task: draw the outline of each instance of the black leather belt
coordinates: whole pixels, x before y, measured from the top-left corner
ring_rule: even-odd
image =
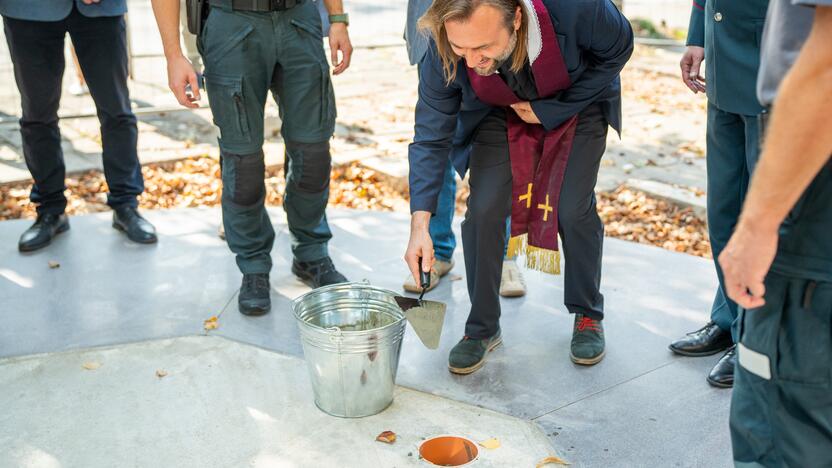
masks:
[[[259,12],[281,11],[290,9],[303,2],[301,0],[210,0],[210,4],[213,6],[221,7],[230,5],[233,10]]]

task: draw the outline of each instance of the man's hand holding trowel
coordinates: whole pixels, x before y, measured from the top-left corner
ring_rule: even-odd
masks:
[[[413,214],[411,225],[411,235],[405,256],[405,260],[417,285],[421,286],[421,293],[418,299],[400,296],[396,296],[395,299],[399,306],[405,313],[406,317],[424,345],[430,349],[438,349],[445,314],[446,304],[434,301],[426,301],[422,299],[430,284],[430,273],[435,261],[433,245],[428,228],[430,217],[430,212],[418,212]]]

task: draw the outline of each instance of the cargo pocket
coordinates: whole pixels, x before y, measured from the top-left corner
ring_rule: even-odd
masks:
[[[220,30],[215,31],[213,25],[210,29],[211,33],[208,33],[208,25],[214,23],[209,21],[206,25],[202,35],[205,61],[216,66],[221,66],[220,60],[232,50],[244,41],[248,35],[252,33],[254,29],[253,25],[248,23],[244,24],[238,31],[228,32]],[[214,38],[218,34],[223,37]],[[209,15],[209,20],[213,17]]]
[[[310,34],[317,39],[322,40],[323,36],[322,25],[320,24],[315,25],[307,22],[293,19],[289,21],[293,26],[302,31],[306,33]]]
[[[207,90],[213,116],[213,121],[220,131],[220,142],[223,146],[228,145],[240,145],[250,143],[251,137],[246,111],[242,77],[226,76],[212,73],[205,76]],[[236,150],[227,147],[224,149]]]
[[[334,92],[329,71],[329,66],[325,61],[321,66],[321,113],[320,117],[321,127],[325,129],[334,128],[335,121],[336,117]]]
[[[790,280],[788,293],[778,333],[776,363],[777,375],[781,381],[810,386],[826,386],[832,381],[832,337],[830,333],[832,326],[832,283],[819,283],[803,280]]]

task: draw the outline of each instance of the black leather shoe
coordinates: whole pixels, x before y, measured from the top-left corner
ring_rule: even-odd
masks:
[[[734,373],[737,357],[736,347],[732,346],[723,356],[711,370],[707,378],[708,382],[713,386],[721,388],[729,388],[733,387],[734,379]]]
[[[340,283],[347,282],[347,278],[337,271],[330,257],[326,257],[322,259],[312,262],[300,262],[296,260],[293,261],[292,272],[300,279],[307,284],[314,288]]]
[[[114,210],[113,217],[113,227],[118,230],[124,232],[131,241],[144,244],[156,243],[158,239],[156,233],[154,226],[140,215],[136,207],[119,207]]]
[[[250,316],[258,316],[263,315],[269,312],[271,304],[270,299],[270,285],[268,272],[258,274],[244,274],[239,294],[238,301],[239,309],[242,314]]]
[[[31,252],[47,246],[57,234],[67,231],[70,227],[67,216],[62,213],[60,214],[40,214],[33,225],[26,230],[20,237],[18,246],[20,252]]]
[[[679,355],[695,357],[706,356],[716,354],[731,347],[733,344],[731,333],[720,328],[713,322],[709,323],[697,331],[689,333],[684,337],[673,342],[669,346],[670,350]]]

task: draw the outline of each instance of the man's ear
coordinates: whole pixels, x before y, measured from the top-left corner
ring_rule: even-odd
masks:
[[[519,30],[522,23],[522,8],[519,4],[516,8],[514,22],[514,31],[518,31]]]

